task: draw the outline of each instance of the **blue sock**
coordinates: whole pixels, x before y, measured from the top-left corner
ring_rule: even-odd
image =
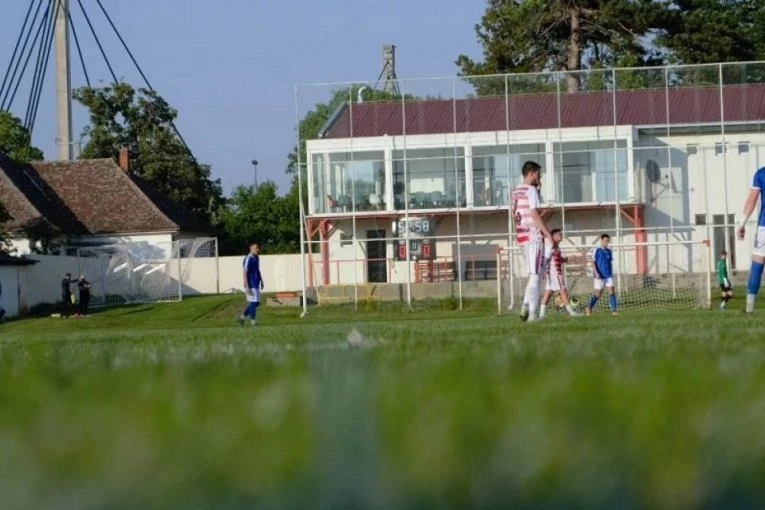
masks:
[[[243,315],[246,317],[249,317],[254,320],[255,314],[255,307],[256,303],[252,302],[250,302]]]
[[[257,309],[260,303],[254,302],[252,304],[251,302],[252,310],[250,318],[254,321],[256,320]]]
[[[765,266],[764,263],[752,262],[751,267],[748,283],[748,294],[757,295],[759,291],[761,283],[761,279],[763,274],[763,270]]]
[[[609,298],[610,307],[612,312],[615,312],[617,309],[617,302],[616,295],[612,293]]]
[[[589,308],[592,310],[594,309],[600,297],[593,295],[590,302]]]

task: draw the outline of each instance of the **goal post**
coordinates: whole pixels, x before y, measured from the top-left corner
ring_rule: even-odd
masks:
[[[620,310],[653,311],[710,308],[712,293],[712,260],[709,241],[667,241],[656,242],[612,244],[614,280]],[[522,308],[527,280],[526,265],[519,246],[497,250],[497,310],[500,315]],[[565,266],[567,287],[574,303],[582,310],[588,303],[593,291],[591,262],[592,254],[597,245],[580,245],[562,244],[560,248],[569,261]],[[609,309],[606,290],[598,304],[599,309]],[[546,279],[544,274],[540,278],[540,294],[544,294]]]

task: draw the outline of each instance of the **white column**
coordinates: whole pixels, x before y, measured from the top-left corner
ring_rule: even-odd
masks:
[[[474,205],[474,193],[473,184],[474,186],[473,174],[472,145],[465,145],[464,147],[466,190],[466,202],[467,208],[472,208]]]
[[[393,211],[395,208],[393,186],[394,188],[393,171],[393,151],[387,136],[386,137],[386,141],[388,142],[384,150],[384,162],[385,184],[385,193],[384,198],[387,211]]]
[[[57,115],[57,132],[58,156],[60,160],[71,160],[72,138],[71,87],[68,16],[69,0],[56,0],[59,2],[55,24],[56,60]]]

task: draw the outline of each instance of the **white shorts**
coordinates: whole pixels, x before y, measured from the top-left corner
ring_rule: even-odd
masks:
[[[600,291],[605,287],[610,288],[614,287],[613,279],[614,278],[610,277],[605,279],[599,279],[597,278],[593,280],[593,284],[594,290]]]
[[[524,256],[528,275],[540,275],[542,272],[544,264],[544,246],[542,240],[534,242],[530,242],[520,247]]]
[[[247,302],[255,302],[259,303],[261,299],[261,290],[258,288],[254,288],[256,289],[251,289],[251,294],[246,293]]]
[[[567,287],[564,275],[548,275],[546,289],[553,292],[559,292],[562,290],[567,290]]]
[[[765,227],[759,226],[755,235],[754,244],[753,248],[752,255],[756,256],[765,257]]]

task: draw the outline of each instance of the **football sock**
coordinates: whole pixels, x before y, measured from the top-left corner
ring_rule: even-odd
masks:
[[[611,294],[613,295],[610,295],[609,300],[610,308],[612,312],[616,312],[617,310],[617,299],[615,294]]]
[[[570,315],[574,314],[575,312],[573,307],[570,303],[566,305],[566,309]]]
[[[590,301],[589,309],[594,310],[600,297],[593,295]]]
[[[765,267],[764,263],[752,262],[751,267],[748,283],[748,294],[755,296],[758,294],[760,288],[763,271]]]
[[[547,305],[542,304],[540,307],[539,313],[539,317],[542,318],[546,317]]]
[[[529,312],[530,317],[536,317],[537,308],[539,303],[539,275],[530,275],[527,287],[526,296]]]

